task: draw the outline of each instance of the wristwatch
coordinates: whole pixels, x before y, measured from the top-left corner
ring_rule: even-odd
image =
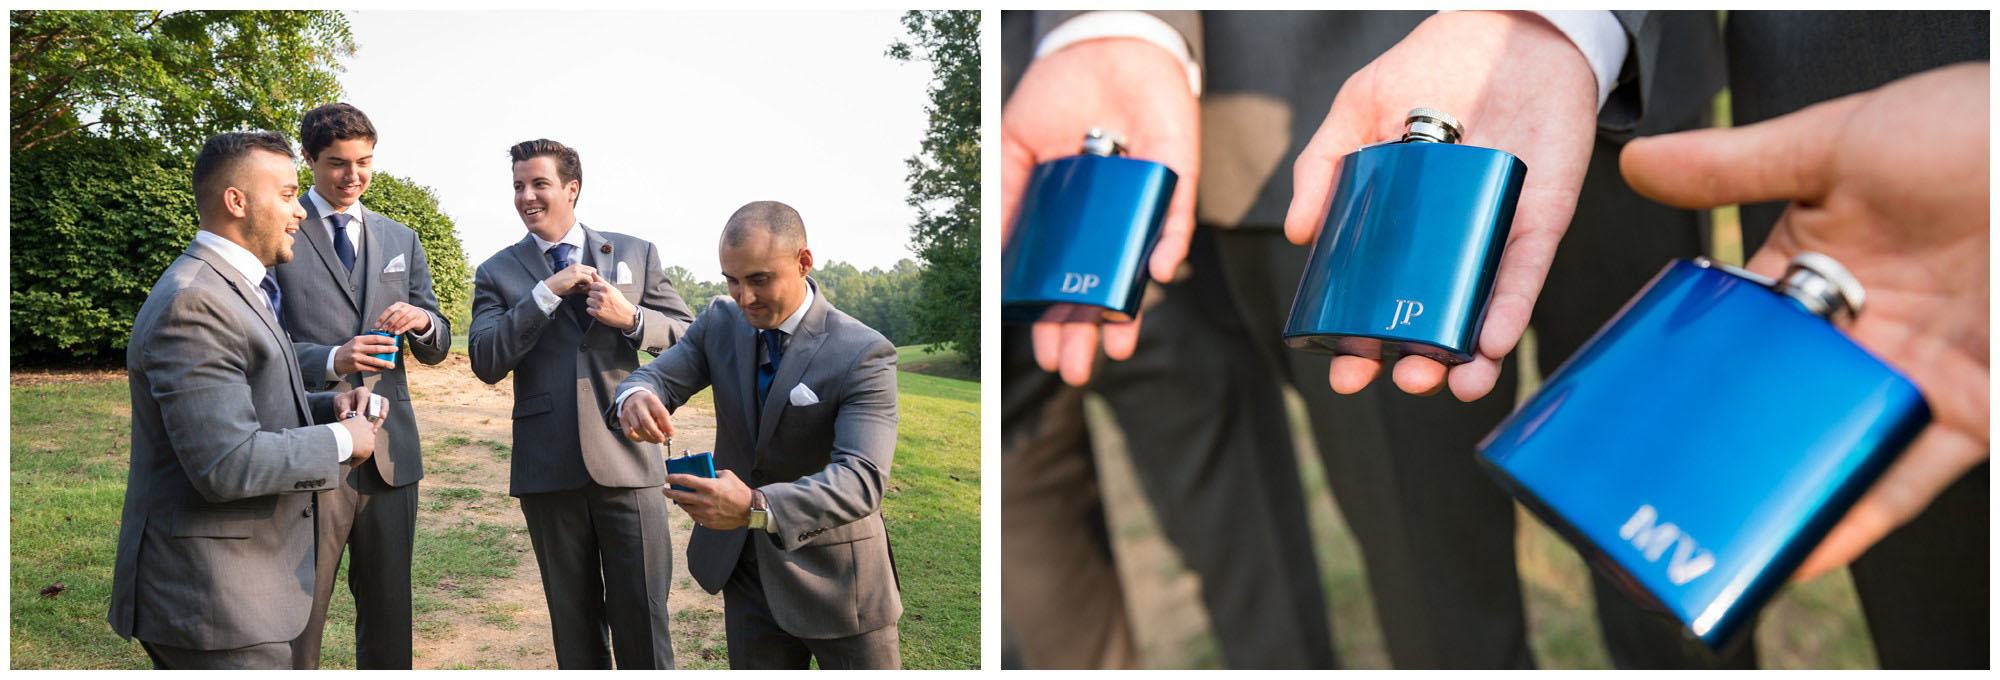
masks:
[[[769,523],[769,512],[765,497],[760,490],[752,489],[752,495],[749,510],[750,514],[748,524],[748,528],[756,530],[766,530]]]
[[[631,328],[636,328],[640,325],[642,318],[641,310],[635,309],[631,323]]]

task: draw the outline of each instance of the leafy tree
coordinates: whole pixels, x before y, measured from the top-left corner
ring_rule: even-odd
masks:
[[[902,19],[911,41],[898,41],[889,47],[888,56],[900,62],[927,61],[933,66],[928,125],[919,154],[906,160],[910,193],[907,202],[919,212],[911,233],[921,266],[913,315],[918,336],[927,341],[943,341],[976,365],[979,357],[980,310],[980,84],[979,11],[908,11]]]
[[[294,134],[305,110],[340,97],[338,57],[351,55],[356,48],[346,18],[338,11],[249,11],[11,10],[10,143],[16,153],[87,135],[160,139],[167,148],[189,154],[215,132],[249,128],[271,129]]]
[[[197,212],[190,184],[191,162],[150,141],[82,138],[57,151],[39,149],[13,154],[11,172],[11,357],[41,360],[110,362],[122,356],[134,318],[156,279],[191,240],[197,227]]]
[[[677,265],[665,266],[664,273],[692,312],[698,315],[706,309],[710,300],[715,297],[728,295],[725,283],[700,280],[690,271]]]

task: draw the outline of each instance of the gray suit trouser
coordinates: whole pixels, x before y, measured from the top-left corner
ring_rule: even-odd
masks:
[[[611,488],[591,484],[576,490],[519,496],[532,541],[550,614],[559,669],[611,669],[614,658],[618,669],[672,669],[674,665],[667,608],[671,574],[671,539],[665,500],[659,487]],[[607,650],[606,628],[611,635]]]
[[[785,632],[777,623],[761,584],[753,541],[770,541],[753,531],[744,542],[742,553],[723,590],[725,605],[725,626],[730,669],[787,670],[805,670],[815,658],[821,670],[892,670],[901,668],[898,627],[894,621],[878,629],[851,636],[827,639],[800,638]]]
[[[1279,337],[1310,248],[1290,245],[1278,229],[1214,229],[1239,307],[1270,369],[1293,383],[1305,400],[1314,436],[1337,501],[1360,546],[1391,660],[1398,668],[1529,668],[1535,664],[1526,636],[1524,609],[1516,565],[1514,503],[1474,461],[1475,446],[1513,408],[1519,371],[1506,366],[1491,395],[1465,404],[1446,393],[1425,397],[1404,394],[1388,379],[1389,365],[1375,383],[1355,395],[1335,395],[1327,385],[1330,357],[1288,349]],[[1531,322],[1538,337],[1538,365],[1544,374],[1554,370],[1672,258],[1700,255],[1705,216],[1645,201],[1624,186],[1617,169],[1618,145],[1600,141],[1594,151],[1575,216],[1559,250]],[[1718,658],[1681,638],[1677,626],[1664,616],[1642,610],[1592,572],[1600,623],[1615,664],[1624,668],[1754,667],[1754,647],[1743,645]]]
[[[1145,310],[1137,353],[1128,361],[1098,361],[1089,388],[1109,403],[1138,478],[1166,537],[1201,581],[1201,595],[1225,665],[1238,668],[1330,668],[1336,663],[1311,533],[1305,518],[1298,464],[1280,392],[1259,361],[1232,309],[1210,236],[1199,232],[1191,248],[1189,279],[1152,290],[1158,301]],[[1121,590],[1112,555],[1092,450],[1081,407],[1083,392],[1035,366],[1026,325],[1004,330],[1002,557],[1003,616],[1025,666],[1038,668],[1137,667],[1125,600],[1150,596]]]
[[[349,553],[349,588],[356,601],[356,668],[361,669],[410,669],[412,665],[413,637],[411,570],[419,483],[392,488],[380,481],[371,461],[348,472],[335,489],[318,493],[316,510],[317,556],[314,610],[294,651],[293,667],[312,670],[320,667],[325,619],[343,552]]]
[[[194,650],[145,641],[140,642],[157,670],[265,670],[286,669],[292,661],[295,642],[269,642],[231,650]]]

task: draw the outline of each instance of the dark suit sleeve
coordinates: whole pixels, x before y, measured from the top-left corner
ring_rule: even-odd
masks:
[[[138,369],[145,374],[169,441],[193,488],[208,502],[222,502],[279,493],[326,488],[340,473],[336,436],[326,427],[310,426],[274,431],[262,431],[257,411],[257,400],[284,400],[286,409],[294,408],[291,394],[255,394],[249,373],[251,351],[245,333],[263,331],[231,327],[228,302],[206,291],[190,288],[175,295],[153,333],[139,350]]]
[[[897,438],[896,352],[887,340],[879,338],[861,353],[849,371],[854,381],[839,400],[835,417],[833,448],[829,464],[821,471],[793,482],[761,486],[779,532],[772,535],[782,550],[796,550],[803,542],[799,537],[814,535],[819,530],[848,524],[880,511],[892,464]]]
[[[440,313],[426,256],[420,239],[412,232],[413,244],[409,275],[408,303],[430,313],[436,327],[428,342],[417,341],[412,334],[408,334],[410,352],[421,362],[427,365],[436,365],[442,362],[447,355],[452,339],[452,332],[448,320]]]
[[[637,306],[643,318],[640,337],[633,340],[637,348],[657,356],[681,340],[694,318],[681,296],[664,274],[655,245],[648,243],[646,266],[647,285]]]
[[[337,350],[337,346],[300,342],[294,340],[293,347],[305,388],[314,391],[330,389],[339,383],[339,380],[327,380],[328,355]]]
[[[1629,40],[1628,56],[1599,115],[1599,135],[1619,143],[1636,136],[1668,131],[1707,111],[1715,94],[1725,85],[1726,73],[1717,16],[1711,11],[1613,11]]]
[[[671,413],[695,394],[711,385],[709,361],[703,344],[708,333],[708,325],[727,315],[713,311],[718,303],[712,303],[709,311],[689,324],[678,341],[655,359],[629,374],[613,391],[614,403],[607,408],[604,414],[606,425],[614,431],[622,431],[619,413],[622,403],[615,403],[616,396],[633,387],[645,387],[659,397]]]
[[[468,341],[470,359],[475,375],[485,382],[495,384],[506,377],[535,345],[551,318],[537,305],[531,290],[523,294],[519,300],[509,301],[503,299],[498,284],[487,266],[482,265],[475,274],[472,318]]]

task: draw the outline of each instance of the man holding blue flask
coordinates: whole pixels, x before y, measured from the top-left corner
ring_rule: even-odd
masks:
[[[365,114],[351,105],[335,102],[305,114],[300,139],[315,182],[300,202],[308,217],[301,222],[299,256],[273,270],[291,305],[285,306],[284,327],[298,343],[301,372],[310,388],[346,390],[365,385],[388,400],[390,410],[382,429],[387,441],[372,459],[349,472],[337,488],[321,493],[318,521],[318,574],[312,615],[295,653],[297,667],[318,668],[322,628],[343,551],[350,552],[349,584],[356,601],[356,665],[360,668],[407,669],[412,665],[412,610],[410,576],[422,454],[404,363],[397,360],[398,347],[406,339],[410,355],[431,366],[443,362],[452,340],[448,321],[440,314],[421,240],[411,228],[367,208],[360,200],[371,184],[377,132]]]
[[[1513,502],[1474,466],[1471,446],[1508,412],[1515,386],[1500,365],[1522,333],[1538,295],[1547,294],[1554,318],[1537,318],[1542,366],[1557,365],[1667,259],[1700,253],[1703,216],[1646,202],[1622,186],[1614,166],[1618,141],[1640,132],[1662,132],[1697,125],[1722,78],[1713,15],[1703,13],[1213,13],[1159,13],[1105,28],[1101,13],[1036,18],[1037,58],[1010,99],[1003,120],[1007,177],[1072,145],[1077,125],[1132,127],[1131,155],[1172,165],[1199,200],[1176,201],[1151,267],[1155,280],[1169,280],[1191,251],[1189,234],[1210,231],[1231,304],[1206,310],[1211,316],[1238,315],[1262,371],[1299,387],[1339,505],[1361,544],[1392,661],[1402,667],[1531,667],[1515,566]],[[1394,369],[1396,388],[1367,388],[1381,365],[1359,357],[1327,358],[1286,349],[1279,338],[1308,251],[1291,244],[1311,242],[1340,157],[1363,145],[1396,138],[1414,107],[1440,108],[1465,123],[1464,144],[1508,150],[1528,164],[1527,179],[1474,358],[1450,369],[1423,357],[1407,357]],[[1601,584],[1597,598],[1614,661],[1628,667],[1704,666],[1717,663]],[[1101,333],[1094,323],[1049,320],[1031,331],[1036,361],[1074,385],[1090,379]],[[1101,328],[1105,355],[1140,361],[1151,315],[1136,324]],[[1191,419],[1225,417],[1218,398],[1177,406]],[[1237,375],[1215,386],[1255,390],[1261,376]],[[1226,534],[1238,525],[1212,516],[1203,530]],[[1416,397],[1449,388],[1465,403]],[[1271,453],[1237,449],[1223,465]],[[1579,255],[1555,254],[1565,230]],[[1751,665],[1747,649],[1723,664]],[[1100,366],[1108,378],[1121,369],[1115,362]],[[1098,27],[1063,35],[1081,21]],[[1015,619],[1016,633],[1037,624]]]

